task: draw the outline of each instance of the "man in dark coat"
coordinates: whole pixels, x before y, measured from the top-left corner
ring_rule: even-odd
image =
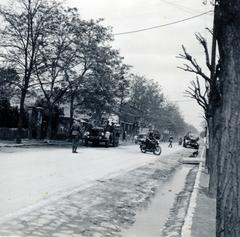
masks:
[[[77,151],[80,135],[80,127],[78,123],[74,123],[72,127],[72,135],[71,133],[72,137],[72,153],[77,153]]]

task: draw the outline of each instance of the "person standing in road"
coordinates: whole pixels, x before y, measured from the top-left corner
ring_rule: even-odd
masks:
[[[180,137],[179,140],[179,145],[181,146],[183,141],[182,137]]]
[[[127,133],[124,129],[123,131],[122,137],[122,141],[126,142],[124,141],[126,141]]]
[[[113,142],[115,129],[114,128],[114,122],[112,122],[109,128],[110,136],[110,142],[112,145]]]
[[[171,135],[169,138],[169,143],[168,147],[172,148],[173,137]]]
[[[78,123],[74,123],[72,127],[72,135],[71,133],[72,137],[72,153],[77,153],[77,151],[80,135],[80,127]]]
[[[105,127],[105,133],[106,131],[110,132],[110,127],[111,127],[109,123],[109,121],[107,121]]]

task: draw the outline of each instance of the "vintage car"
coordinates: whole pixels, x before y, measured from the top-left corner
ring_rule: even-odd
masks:
[[[184,136],[183,143],[183,147],[188,148],[190,148],[199,149],[199,145],[198,140],[199,142],[199,137],[193,134],[188,134]]]
[[[83,137],[84,143],[87,147],[90,142],[93,146],[97,146],[102,144],[106,146],[106,147],[111,146],[115,147],[119,145],[119,138],[120,134],[118,129],[117,128],[112,130],[112,132],[107,131],[106,132],[104,127],[93,127],[84,133]]]

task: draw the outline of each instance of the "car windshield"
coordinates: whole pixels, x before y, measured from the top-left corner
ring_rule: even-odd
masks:
[[[98,134],[104,131],[103,130],[102,128],[94,128],[91,130],[91,134],[94,136],[100,135]]]
[[[198,138],[198,136],[194,134],[190,134],[189,137],[191,140],[197,140]]]

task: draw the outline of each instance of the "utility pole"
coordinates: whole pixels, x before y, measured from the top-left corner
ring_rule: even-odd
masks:
[[[210,78],[212,82],[213,80],[215,75],[216,61],[216,48],[217,40],[216,38],[217,24],[216,16],[217,6],[218,8],[217,3],[219,1],[215,0],[215,2],[211,4],[214,4],[214,9],[213,24],[213,28],[212,43],[211,60],[211,73]]]
[[[216,167],[217,163],[217,158],[213,151],[213,150],[215,139],[213,136],[214,119],[216,111],[215,94],[217,93],[216,82],[216,59],[217,37],[217,13],[218,9],[217,0],[213,1],[215,2],[210,2],[214,7],[213,25],[212,38],[211,60],[210,63],[210,80],[208,88],[209,88],[208,99],[208,104],[209,104],[207,113],[208,113],[209,118],[208,119],[208,129],[207,133],[208,135],[207,139],[206,160],[206,165],[208,168],[209,173],[210,177],[209,186],[209,193],[212,197],[216,195],[217,185],[217,171]]]

